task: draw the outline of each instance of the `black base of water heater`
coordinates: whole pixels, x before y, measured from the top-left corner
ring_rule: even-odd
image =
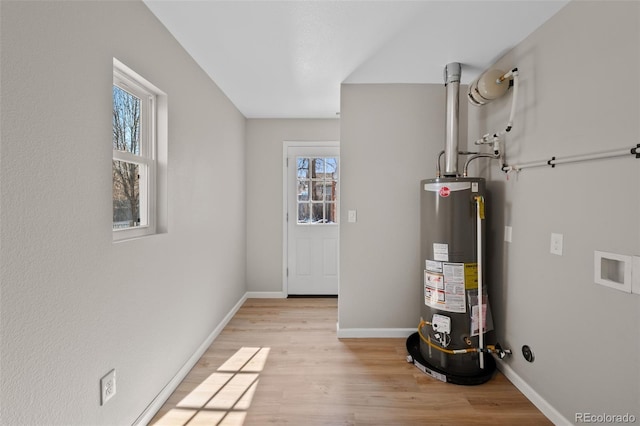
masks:
[[[438,380],[448,383],[460,385],[477,385],[485,383],[493,377],[496,367],[495,361],[491,354],[485,354],[484,359],[485,363],[484,368],[480,374],[471,376],[454,375],[431,365],[425,360],[420,351],[420,337],[417,331],[410,336],[406,342],[407,350],[409,354],[406,361],[413,363],[419,369],[426,374]]]

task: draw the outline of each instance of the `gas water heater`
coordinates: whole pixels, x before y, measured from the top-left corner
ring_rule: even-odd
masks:
[[[437,177],[420,181],[421,199],[421,265],[422,273],[420,309],[421,317],[417,332],[407,339],[408,360],[426,373],[440,380],[458,384],[473,385],[483,383],[491,378],[495,369],[495,362],[491,354],[502,357],[511,352],[486,343],[494,340],[493,327],[484,277],[486,198],[485,179],[467,176],[467,163],[462,177],[458,172],[458,106],[461,65],[453,62],[445,67],[445,83],[447,94],[447,106],[445,140],[445,169],[441,176],[439,158]],[[468,155],[498,158],[497,151],[489,155],[463,152]]]
[[[430,365],[450,374],[464,376],[483,374],[484,369],[489,375],[494,367],[491,356],[485,357],[485,365],[481,367],[480,362],[481,352],[452,353],[453,351],[479,348],[480,322],[484,333],[491,329],[490,315],[487,319],[487,308],[486,287],[480,290],[485,294],[481,297],[483,309],[479,312],[479,269],[483,261],[478,255],[478,244],[484,245],[484,219],[480,219],[480,233],[477,218],[483,208],[482,201],[485,195],[485,179],[472,178],[444,177],[421,181],[421,258],[424,263],[423,279],[424,299],[421,304],[421,322],[419,328],[421,355]]]

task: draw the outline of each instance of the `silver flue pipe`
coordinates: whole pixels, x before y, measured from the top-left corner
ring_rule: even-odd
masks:
[[[445,140],[445,168],[444,177],[454,177],[458,175],[458,148],[459,144],[458,135],[459,111],[459,89],[461,74],[461,66],[459,62],[450,63],[445,66],[444,75],[446,91],[446,117]]]

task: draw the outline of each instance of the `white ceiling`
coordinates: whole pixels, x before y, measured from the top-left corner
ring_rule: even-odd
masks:
[[[460,62],[463,66],[462,83],[469,82],[563,7],[569,0],[436,1],[432,0],[396,1],[302,1],[143,0],[150,9],[247,118],[318,118],[335,117],[340,107],[340,83],[443,83],[443,69],[448,62]]]

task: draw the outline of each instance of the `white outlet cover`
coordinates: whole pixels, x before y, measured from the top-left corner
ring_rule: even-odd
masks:
[[[101,378],[100,382],[101,394],[101,406],[107,403],[116,393],[116,372],[114,368],[102,378]]]
[[[505,226],[504,231],[504,241],[507,242],[512,242],[512,227],[510,226]]]
[[[640,295],[640,256],[633,256],[632,282],[632,293]]]
[[[563,234],[552,233],[551,235],[550,248],[550,253],[562,256],[563,252]]]

